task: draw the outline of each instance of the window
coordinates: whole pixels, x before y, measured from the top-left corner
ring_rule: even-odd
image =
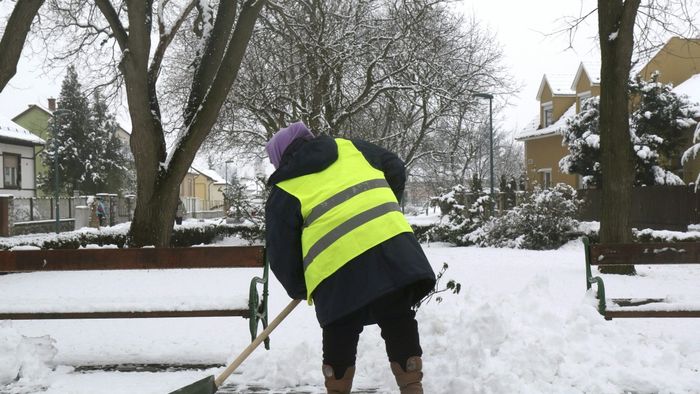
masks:
[[[591,97],[591,93],[589,90],[588,92],[580,93],[578,99],[579,100],[578,107],[579,113],[583,106],[584,102],[589,98]]]
[[[553,122],[552,109],[550,108],[544,110],[544,118],[545,124],[544,122],[544,127],[546,127],[552,124]]]
[[[20,156],[15,154],[3,153],[3,166],[4,188],[20,188]]]
[[[542,127],[547,127],[552,124],[553,124],[554,121],[553,116],[553,106],[552,102],[542,103]]]
[[[540,176],[539,177],[540,184],[543,188],[548,189],[551,187],[551,169],[541,169],[539,170],[538,171]]]

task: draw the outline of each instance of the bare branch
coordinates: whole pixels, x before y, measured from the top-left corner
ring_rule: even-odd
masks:
[[[16,67],[23,49],[27,35],[33,21],[44,1],[45,0],[25,0],[17,2],[9,18],[2,37],[0,41],[0,73],[0,91],[2,91],[11,78],[16,74]]]

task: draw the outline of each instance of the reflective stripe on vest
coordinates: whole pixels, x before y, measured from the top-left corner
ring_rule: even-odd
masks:
[[[304,265],[304,273],[307,290],[307,298],[310,302],[314,290],[320,283],[352,259],[373,247],[401,233],[413,231],[400,211],[396,197],[386,181],[383,172],[372,167],[349,140],[335,139],[338,149],[338,159],[325,170],[280,182],[276,185],[297,198],[300,202],[304,226],[302,230],[302,250]]]

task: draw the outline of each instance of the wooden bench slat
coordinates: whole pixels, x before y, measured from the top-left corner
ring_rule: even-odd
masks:
[[[626,307],[637,306],[645,305],[653,303],[667,302],[667,300],[663,298],[634,299],[628,298],[618,298],[614,299],[607,300],[610,302],[622,307]]]
[[[0,313],[0,320],[34,320],[57,319],[119,319],[142,318],[169,318],[192,317],[242,317],[246,318],[250,317],[250,312],[248,309],[232,310],[205,310],[183,311],[140,311],[128,312],[130,311],[102,312],[98,311],[92,312],[42,312]]]
[[[614,318],[689,318],[700,317],[700,310],[671,310],[661,311],[639,310],[606,310],[604,315],[607,320]]]
[[[663,264],[667,265],[674,264],[696,264],[700,263],[700,242],[680,242],[676,243],[655,243],[633,244],[590,244],[590,265],[650,265]]]
[[[36,250],[0,251],[0,272],[68,271],[85,270],[166,269],[207,268],[264,267],[264,246],[232,246],[226,247],[153,248],[93,249]]]

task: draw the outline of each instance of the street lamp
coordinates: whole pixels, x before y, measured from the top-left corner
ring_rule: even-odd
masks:
[[[234,160],[226,160],[225,163],[226,192],[226,196],[225,199],[229,205],[229,207],[227,207],[226,206],[227,212],[230,207],[230,202],[231,204],[230,197],[230,192],[231,194],[230,187],[230,181],[228,177],[228,167],[229,163],[233,163],[236,161]]]
[[[492,198],[494,194],[494,176],[493,153],[493,135],[492,112],[492,105],[493,95],[486,93],[474,93],[475,97],[487,99],[489,100],[489,125],[490,147],[490,191]]]
[[[58,158],[59,143],[56,134],[57,129],[56,122],[59,119],[55,119],[54,121],[52,133],[53,140],[54,160],[54,182],[55,218],[55,232],[59,233],[60,231],[59,186],[59,156]],[[53,112],[54,118],[60,118],[73,112],[67,109],[58,109]]]

